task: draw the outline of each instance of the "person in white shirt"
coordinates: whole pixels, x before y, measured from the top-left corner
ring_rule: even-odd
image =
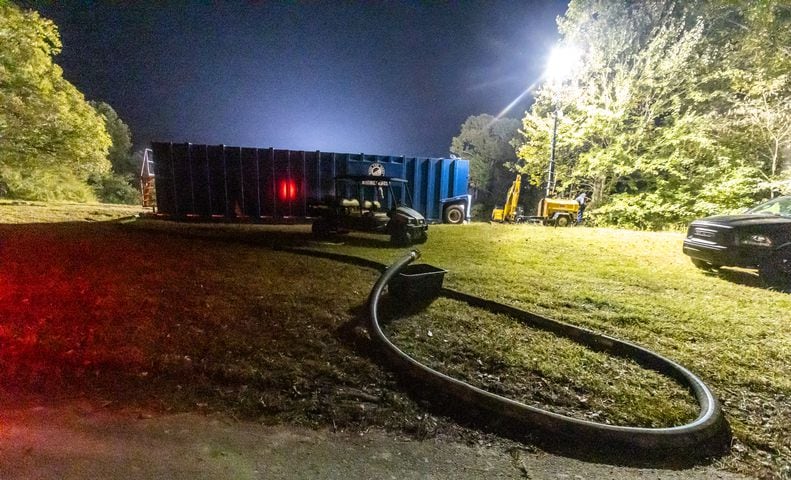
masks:
[[[583,192],[574,199],[579,205],[579,209],[577,215],[576,224],[578,225],[582,223],[583,219],[583,214],[587,204],[591,198],[588,197],[586,192]]]

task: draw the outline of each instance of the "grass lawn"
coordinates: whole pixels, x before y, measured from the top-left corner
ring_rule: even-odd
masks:
[[[167,410],[219,410],[247,418],[354,430],[376,425],[419,436],[459,432],[453,421],[431,413],[405,393],[389,370],[379,367],[362,325],[366,297],[378,274],[359,266],[278,250],[272,246],[298,246],[390,263],[403,252],[389,247],[385,237],[352,234],[343,244],[313,243],[306,227],[176,225],[140,220],[132,224],[80,223],[0,225],[0,383],[4,397],[88,395],[115,404],[143,403]],[[727,270],[719,274],[698,271],[680,251],[682,234],[583,228],[559,229],[529,226],[475,224],[467,226],[432,226],[421,260],[447,269],[446,286],[636,342],[680,362],[707,382],[719,397],[734,434],[733,453],[719,461],[729,469],[767,478],[791,474],[791,295],[765,289],[751,271]],[[403,348],[434,367],[501,394],[565,414],[618,424],[663,426],[684,423],[695,415],[693,399],[675,384],[632,363],[591,351],[504,318],[441,298],[424,311],[393,322],[388,331]],[[0,204],[0,222],[11,223],[4,215]]]
[[[138,205],[121,205],[59,202],[61,203],[5,200],[0,198],[0,223],[42,223],[80,221],[87,221],[92,222],[110,220],[129,216],[133,216],[150,209],[145,209]]]

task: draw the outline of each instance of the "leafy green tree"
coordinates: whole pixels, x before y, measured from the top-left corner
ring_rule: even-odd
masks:
[[[41,199],[95,200],[94,193],[86,181],[91,175],[107,173],[111,168],[107,157],[110,141],[102,119],[75,87],[63,78],[61,69],[52,61],[52,57],[59,53],[61,45],[56,26],[33,11],[23,11],[9,2],[0,2],[0,133],[0,183],[5,195],[18,198]]]
[[[138,169],[132,153],[131,131],[110,105],[104,102],[90,101],[90,105],[101,115],[112,143],[108,153],[108,158],[111,164],[111,171],[103,174],[94,174],[89,177],[88,182],[93,188],[99,200],[106,203],[113,203],[134,204],[139,202],[140,197],[136,184]]]
[[[576,78],[565,86],[544,85],[523,122],[519,151],[523,169],[536,185],[545,180],[552,112],[559,105],[563,112],[558,130],[558,183],[569,191],[590,186],[594,189],[594,216],[602,223],[654,229],[685,222],[690,218],[744,205],[769,193],[767,185],[783,179],[788,149],[788,57],[789,7],[778,1],[661,1],[651,2],[572,0],[558,27],[566,42],[584,48],[584,56]],[[777,54],[759,55],[760,48],[777,47]]]
[[[712,40],[723,46],[717,67],[709,76],[727,85],[726,98],[729,108],[726,115],[727,121],[722,126],[722,140],[735,150],[752,159],[762,178],[759,188],[773,196],[778,192],[791,191],[791,6],[786,2],[764,0],[752,2],[709,3],[707,13],[715,22],[713,30],[719,34]]]
[[[134,175],[138,174],[137,167],[132,156],[132,141],[131,132],[127,124],[119,117],[117,113],[109,104],[99,101],[89,101],[90,105],[103,117],[106,129],[111,139],[112,143],[108,153],[108,158],[110,161],[113,172],[120,175]]]
[[[518,133],[519,121],[511,118],[496,118],[487,114],[468,117],[461,126],[459,135],[452,139],[450,150],[455,155],[470,160],[470,186],[477,202],[486,208],[503,202],[508,188],[513,181],[514,173],[509,169],[517,160],[514,148],[511,143]]]

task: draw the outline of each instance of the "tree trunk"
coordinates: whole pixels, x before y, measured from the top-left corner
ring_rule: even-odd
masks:
[[[604,200],[607,195],[606,188],[606,177],[598,177],[593,181],[592,204],[600,204]]]
[[[772,150],[772,160],[770,181],[773,182],[777,179],[777,173],[779,154],[779,140],[775,137],[774,144]],[[770,186],[770,198],[774,198],[774,194],[775,190],[774,186]]]

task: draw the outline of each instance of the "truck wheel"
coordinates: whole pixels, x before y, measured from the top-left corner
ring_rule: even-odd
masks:
[[[461,205],[450,205],[444,210],[443,219],[444,223],[453,224],[459,224],[463,223],[465,215],[464,212],[464,207]]]
[[[759,275],[766,284],[773,287],[784,290],[791,289],[791,249],[787,249],[774,254],[763,264],[759,266]]]

